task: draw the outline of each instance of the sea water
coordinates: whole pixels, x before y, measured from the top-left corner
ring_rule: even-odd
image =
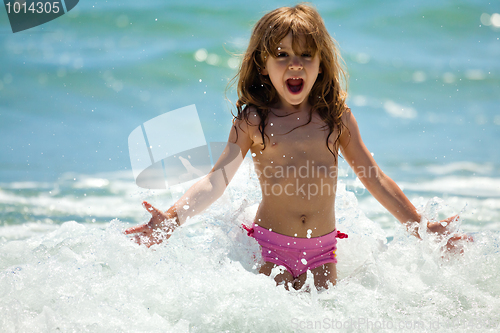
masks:
[[[0,230],[0,305],[2,312],[0,323],[3,332],[61,331],[66,332],[244,332],[387,331],[397,330],[446,331],[466,330],[497,331],[499,326],[500,288],[497,277],[500,268],[499,235],[492,231],[473,232],[474,243],[464,245],[463,255],[442,253],[440,242],[427,236],[420,242],[393,221],[391,241],[380,224],[368,219],[344,181],[339,182],[336,205],[337,228],[350,236],[338,242],[338,284],[327,291],[316,292],[311,275],[301,291],[286,291],[283,286],[276,287],[273,279],[257,273],[261,258],[256,240],[247,236],[240,224],[250,224],[257,208],[260,190],[250,161],[246,160],[226,192],[211,208],[182,227],[165,243],[148,248],[137,245],[122,233],[125,228],[147,218],[137,201],[146,198],[159,206],[166,195],[139,192],[126,175],[110,174],[95,178],[84,176],[59,182],[51,187],[36,183],[15,184],[2,190],[2,205],[14,208],[4,215],[17,216],[15,220],[26,219],[25,223],[5,223]],[[431,219],[442,203],[430,198],[427,207],[418,207]]]
[[[458,228],[474,236],[474,243],[465,244],[461,255],[442,253],[440,241],[426,235],[421,242],[410,236],[386,210],[370,195],[341,158],[336,205],[337,228],[350,236],[338,242],[338,284],[326,292],[286,291],[270,278],[257,273],[260,260],[258,245],[239,226],[252,222],[261,194],[248,156],[224,195],[209,209],[175,232],[168,242],[148,249],[135,244],[122,233],[123,229],[149,220],[140,203],[145,199],[164,210],[189,184],[163,191],[140,189],[134,184],[127,147],[128,134],[147,120],[179,107],[196,104],[207,142],[226,141],[231,122],[230,105],[224,101],[224,88],[234,74],[253,25],[263,13],[285,3],[220,1],[216,3],[152,1],[139,5],[134,1],[79,3],[70,13],[39,27],[12,35],[6,15],[0,12],[0,312],[0,332],[259,332],[388,331],[498,331],[500,324],[499,244],[500,210],[500,156],[497,145],[500,139],[500,30],[498,22],[500,7],[496,2],[421,1],[417,3],[352,1],[348,2],[314,1],[340,48],[350,74],[348,103],[355,114],[365,143],[384,172],[397,182],[423,215],[432,220],[459,214]],[[226,94],[234,102],[234,89]]]

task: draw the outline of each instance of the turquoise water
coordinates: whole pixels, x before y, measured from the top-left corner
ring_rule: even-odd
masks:
[[[443,259],[431,239],[419,242],[405,236],[394,220],[364,189],[344,164],[337,204],[338,224],[352,236],[339,246],[339,276],[343,279],[335,289],[324,294],[287,293],[254,270],[256,247],[237,227],[239,222],[251,220],[259,196],[249,163],[244,165],[229,191],[217,204],[171,238],[169,244],[151,251],[132,245],[120,231],[147,218],[140,205],[145,198],[166,209],[171,193],[139,189],[134,183],[126,141],[131,131],[151,118],[186,105],[196,104],[207,142],[226,141],[231,122],[230,106],[223,94],[248,40],[251,27],[265,12],[286,3],[220,1],[216,3],[148,1],[92,2],[81,2],[70,13],[39,27],[12,34],[5,11],[0,10],[0,307],[1,332],[66,331],[197,332],[244,331],[329,331],[324,324],[331,319],[386,323],[382,330],[376,326],[361,330],[393,331],[387,323],[424,321],[424,331],[444,331],[482,324],[480,331],[497,330],[500,292],[495,277],[499,270],[500,184],[500,50],[499,3],[486,1],[346,2],[314,1],[332,35],[337,39],[350,75],[349,102],[359,124],[363,139],[382,169],[395,180],[423,213],[440,217],[461,213],[461,229],[474,234],[478,241],[468,246],[463,257]],[[321,321],[324,326],[308,329],[309,322]],[[226,94],[234,102],[234,90]]]

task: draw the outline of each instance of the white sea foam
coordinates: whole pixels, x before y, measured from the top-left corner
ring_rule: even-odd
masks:
[[[367,106],[374,108],[378,108],[382,107],[389,115],[395,118],[412,119],[417,117],[418,113],[416,109],[407,105],[402,105],[397,103],[392,100],[388,99],[382,100],[378,98],[374,98],[369,96],[358,95],[350,96],[351,100],[349,102],[356,106],[362,107]]]
[[[500,197],[500,179],[487,177],[471,177],[451,176],[447,176],[431,180],[415,183],[401,182],[400,185],[407,189],[422,192],[431,192],[439,194],[447,194],[460,195],[472,197],[496,197],[494,198]]]
[[[0,326],[1,332],[76,331],[107,332],[258,332],[327,331],[334,325],[359,325],[346,331],[375,331],[381,325],[424,327],[423,331],[448,331],[465,330],[473,322],[493,331],[500,303],[500,289],[495,274],[500,269],[499,234],[490,231],[475,234],[475,243],[465,245],[464,255],[442,257],[438,244],[429,235],[422,242],[409,235],[400,227],[394,228],[394,241],[386,242],[387,233],[380,225],[369,220],[359,208],[356,197],[340,182],[336,204],[338,229],[348,234],[350,238],[339,240],[337,253],[339,282],[337,286],[325,292],[286,291],[283,287],[276,287],[272,279],[257,273],[260,260],[259,248],[254,239],[247,236],[240,224],[252,221],[259,199],[259,189],[249,163],[245,162],[225,194],[207,211],[191,220],[181,228],[165,243],[148,249],[133,243],[122,232],[130,223],[115,220],[101,224],[69,222],[61,224],[29,223],[0,227]],[[130,204],[134,201],[123,194],[117,196]],[[101,199],[110,204],[110,195]],[[71,203],[77,200],[61,198]],[[152,198],[159,202],[165,197]]]
[[[417,117],[417,111],[413,108],[408,106],[404,106],[394,102],[395,101],[387,100],[383,105],[384,108],[387,113],[394,117],[401,118],[412,119],[416,117]]]
[[[449,174],[459,172],[469,172],[479,174],[487,174],[491,173],[494,169],[493,164],[491,163],[480,164],[468,161],[462,161],[460,162],[451,163],[447,164],[433,165],[426,166],[426,170],[434,174],[439,175]]]
[[[270,278],[257,274],[254,264],[259,258],[257,244],[231,222],[221,221],[220,217],[209,214],[190,226],[178,230],[168,243],[149,249],[132,244],[121,232],[126,225],[116,220],[104,226],[88,225],[68,222],[45,234],[35,234],[27,240],[3,242],[0,247],[1,291],[0,306],[3,310],[0,323],[3,332],[62,331],[77,330],[99,332],[119,331],[178,332],[263,331],[293,331],[296,326],[318,321],[325,325],[331,320],[363,322],[424,322],[427,326],[437,322],[442,326],[436,331],[444,331],[456,315],[471,320],[475,318],[494,319],[499,305],[500,288],[491,274],[499,270],[498,237],[492,234],[479,235],[476,245],[470,246],[463,257],[444,261],[431,241],[419,242],[400,230],[393,242],[386,246],[373,231],[378,229],[355,210],[355,202],[343,202],[348,212],[345,222],[339,221],[339,228],[349,233],[349,238],[339,241],[338,266],[340,281],[336,287],[324,293],[287,292],[281,287],[276,287]],[[280,307],[288,310],[275,312]]]

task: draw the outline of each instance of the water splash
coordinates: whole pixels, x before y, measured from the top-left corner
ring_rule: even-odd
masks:
[[[474,234],[474,243],[464,245],[464,254],[444,256],[437,241],[431,236],[419,241],[396,224],[393,240],[388,242],[385,230],[365,216],[358,206],[356,197],[340,182],[336,199],[337,228],[349,234],[349,238],[339,241],[337,253],[339,283],[328,291],[316,292],[311,275],[301,290],[286,291],[283,286],[276,287],[272,278],[257,273],[261,259],[258,245],[239,225],[253,221],[259,200],[259,189],[251,169],[244,165],[222,197],[207,211],[191,220],[164,243],[147,248],[134,244],[121,232],[131,224],[117,219],[107,223],[79,223],[71,221],[59,225],[38,223],[4,226],[0,230],[0,331],[8,332],[59,331],[188,332],[322,331],[339,327],[349,331],[384,331],[401,325],[427,331],[451,331],[481,324],[484,331],[497,329],[497,310],[500,305],[500,289],[496,277],[500,267],[500,238],[498,233],[490,231]],[[435,218],[446,201],[430,200],[425,208],[427,216]],[[117,195],[124,200],[129,200],[129,191]],[[111,179],[109,187],[116,186]]]

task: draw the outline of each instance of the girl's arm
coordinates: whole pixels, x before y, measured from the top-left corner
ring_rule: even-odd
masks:
[[[221,196],[238,169],[248,151],[253,143],[249,135],[249,131],[248,124],[244,121],[236,121],[230,132],[228,142],[226,147],[211,171],[207,175],[190,187],[182,197],[170,207],[167,211],[163,212],[146,202],[143,202],[144,207],[153,215],[147,224],[137,226],[125,230],[125,234],[136,234],[136,240],[139,244],[143,243],[149,246],[157,243],[161,243],[164,239],[168,239],[175,228],[184,223],[188,218],[198,214],[207,208]]]
[[[343,156],[365,187],[383,206],[403,224],[420,221],[420,216],[416,209],[393,180],[383,173],[362,141],[357,123],[352,113],[348,111],[343,114],[343,121],[347,130],[344,130],[340,138],[340,148]]]
[[[415,227],[415,222],[420,222],[421,217],[414,206],[394,181],[383,173],[362,141],[357,123],[353,114],[348,109],[342,117],[343,122],[346,127],[340,138],[340,148],[343,156],[349,164],[368,191],[394,216],[411,231],[416,237],[420,238]],[[428,222],[427,227],[429,232],[437,233],[443,235],[449,234],[448,224],[459,217],[454,216],[439,222]],[[449,249],[453,248],[453,241],[468,238],[464,235],[453,237],[447,245]]]

